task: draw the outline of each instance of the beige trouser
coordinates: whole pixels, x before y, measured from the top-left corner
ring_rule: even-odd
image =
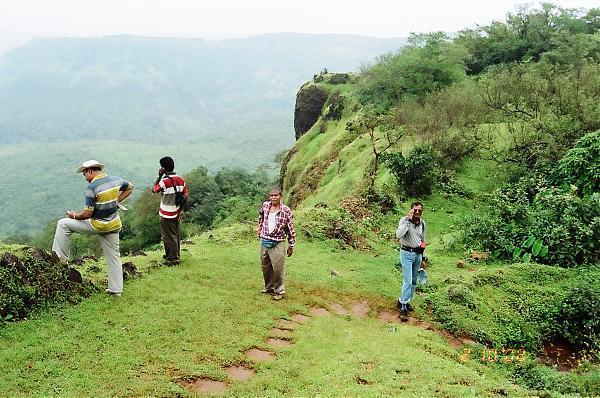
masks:
[[[121,293],[123,289],[123,280],[122,267],[119,250],[119,233],[115,232],[106,234],[101,234],[93,228],[88,220],[79,220],[64,218],[58,221],[52,249],[57,254],[59,258],[67,260],[70,259],[70,236],[73,232],[85,234],[93,234],[97,235],[100,242],[107,265],[108,277],[108,291],[116,293]]]
[[[265,286],[265,288],[268,292],[272,292],[278,294],[285,294],[284,278],[285,276],[284,266],[285,258],[285,242],[281,242],[271,248],[266,248],[260,243],[260,256]]]

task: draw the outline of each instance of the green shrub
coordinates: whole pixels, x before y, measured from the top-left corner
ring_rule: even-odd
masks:
[[[431,194],[436,178],[437,169],[432,147],[428,145],[414,147],[406,158],[399,152],[393,152],[382,154],[382,159],[396,179],[398,184],[399,194],[414,197]]]
[[[316,240],[335,239],[348,244],[352,238],[351,224],[352,224],[350,216],[348,212],[341,209],[334,209],[322,207],[316,207],[306,211],[299,211],[296,216],[297,232],[301,233],[310,240]]]
[[[452,302],[463,305],[471,309],[476,309],[476,300],[472,293],[470,288],[464,285],[452,285],[447,288],[448,299]]]
[[[556,332],[558,336],[577,347],[590,350],[597,352],[600,350],[600,287],[598,283],[599,270],[591,271],[583,269],[579,272],[582,276],[578,278],[575,284],[569,288],[564,298],[558,305],[559,310],[556,316]]]
[[[577,187],[579,192],[584,195],[596,192],[600,192],[600,130],[588,134],[579,139],[574,147],[567,152],[565,156],[561,159],[553,173],[553,182],[558,185],[561,184],[571,184]]]
[[[570,394],[567,396],[573,396],[596,397],[600,395],[600,369],[596,368],[582,374],[576,371],[568,372],[561,372],[541,364],[537,361],[532,359],[527,359],[510,367],[514,379],[517,383],[534,390],[539,391],[538,396],[557,396],[553,394]]]
[[[40,249],[26,248],[17,256],[9,252],[4,252],[0,260],[0,319],[4,320],[24,318],[33,310],[47,304],[66,300],[74,302],[83,296],[87,296],[97,289],[90,282],[82,281],[79,272],[69,267],[66,263],[61,261],[56,257]]]
[[[600,194],[596,193],[579,197],[577,188],[569,186],[550,187],[544,176],[525,176],[503,189],[499,189],[488,197],[488,208],[481,213],[467,217],[460,223],[461,235],[459,240],[466,245],[489,251],[499,258],[511,260],[516,249],[531,235],[539,239],[548,248],[547,255],[535,258],[538,262],[565,267],[571,267],[583,264],[591,264],[600,260]]]

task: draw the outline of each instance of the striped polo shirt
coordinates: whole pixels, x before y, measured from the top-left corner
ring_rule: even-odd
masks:
[[[161,200],[159,213],[162,218],[171,219],[177,218],[181,209],[176,203],[176,192],[181,192],[187,196],[188,194],[188,189],[183,178],[173,172],[169,172],[163,177],[161,181],[153,187],[153,192],[157,193],[161,191]]]
[[[122,225],[117,208],[117,200],[120,192],[126,190],[131,185],[128,181],[116,176],[108,176],[105,174],[100,174],[91,181],[85,192],[85,201],[84,210],[94,211],[89,221],[92,227],[98,232],[105,233],[117,232],[121,229]]]

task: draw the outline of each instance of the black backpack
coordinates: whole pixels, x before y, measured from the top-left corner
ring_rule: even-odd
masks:
[[[175,201],[176,205],[180,207],[183,211],[188,211],[189,209],[189,198],[182,192],[177,191],[176,186],[173,179],[169,176],[166,177],[170,180],[175,191]]]

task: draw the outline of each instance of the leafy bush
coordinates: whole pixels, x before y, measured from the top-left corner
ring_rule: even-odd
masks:
[[[436,179],[436,163],[434,159],[432,146],[427,145],[414,147],[406,158],[399,152],[391,153],[387,153],[382,156],[384,162],[397,180],[398,184],[399,193],[414,197],[430,194]]]
[[[587,134],[579,139],[573,148],[568,151],[565,156],[561,159],[553,173],[553,181],[558,184],[571,184],[577,187],[579,192],[585,195],[600,191],[600,130]]]
[[[350,215],[347,211],[340,209],[333,209],[321,207],[316,207],[306,211],[298,211],[296,216],[297,232],[301,233],[310,240],[315,240],[336,239],[346,243],[350,243],[352,234],[351,227],[352,224]]]
[[[576,347],[588,349],[596,352],[600,352],[600,287],[597,282],[599,273],[597,270],[589,275],[585,269],[580,271],[582,276],[578,278],[575,284],[569,288],[564,298],[559,305],[559,310],[556,319],[556,334]]]
[[[549,246],[548,255],[541,260],[545,263],[569,267],[584,264],[589,264],[600,261],[600,194],[595,194],[581,198],[569,189],[546,188],[537,195],[532,205],[532,209],[535,215],[528,227],[529,233],[535,233]]]
[[[422,138],[424,142],[430,144],[439,155],[438,160],[444,165],[455,164],[466,157],[476,152],[481,142],[480,124],[491,121],[491,111],[484,103],[480,85],[474,80],[469,79],[452,85],[422,98],[405,100],[390,111],[392,125],[403,126],[407,134],[415,135]]]
[[[68,300],[74,302],[83,296],[87,296],[97,289],[90,283],[82,281],[80,273],[70,267],[55,256],[49,254],[40,249],[25,248],[18,256],[8,252],[3,253],[0,262],[0,320],[8,320],[26,317],[33,309],[50,303]]]
[[[574,396],[595,397],[600,394],[600,370],[597,368],[586,373],[572,372],[559,372],[541,364],[536,360],[528,359],[523,362],[517,362],[511,369],[513,377],[517,383],[527,387],[531,389],[540,391],[539,396],[553,396],[550,392],[561,394],[570,394],[567,396]],[[543,390],[547,394],[540,394]]]
[[[549,162],[553,165],[571,149],[579,138],[600,128],[600,115],[597,100],[597,88],[600,83],[600,64],[585,61],[579,68],[562,68],[542,62],[535,64],[525,63],[493,68],[481,76],[478,80],[483,101],[486,105],[506,127],[508,134],[501,139],[510,143],[503,148],[491,148],[491,157],[508,163],[521,165],[527,171]]]
[[[532,235],[548,246],[547,255],[537,257],[538,262],[569,267],[587,263],[591,264],[600,260],[600,194],[591,191],[599,183],[594,179],[600,167],[600,156],[587,157],[586,150],[593,154],[597,149],[600,135],[596,132],[587,135],[554,166],[531,171],[515,181],[489,195],[488,209],[481,214],[469,216],[461,224],[462,235],[460,240],[469,246],[475,246],[491,252],[498,258],[510,259],[515,251],[528,236]]]

